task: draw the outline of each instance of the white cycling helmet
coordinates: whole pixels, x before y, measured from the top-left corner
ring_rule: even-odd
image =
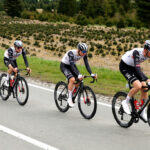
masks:
[[[150,51],[150,40],[146,40],[144,44],[144,49],[148,49],[146,50]]]
[[[14,43],[14,46],[17,47],[23,47],[23,45],[22,41],[18,40],[17,39]]]
[[[86,43],[79,43],[77,46],[78,49],[84,53],[87,53],[88,49],[88,47]]]

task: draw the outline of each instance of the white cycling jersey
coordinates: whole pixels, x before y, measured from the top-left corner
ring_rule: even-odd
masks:
[[[142,48],[135,48],[131,50],[126,52],[122,57],[121,60],[122,58],[123,62],[130,66],[134,67],[135,66],[134,62],[133,53],[135,50],[138,51],[139,55],[139,59],[140,63],[146,60],[147,59],[149,59],[143,55],[143,53],[144,49]]]
[[[17,53],[14,47],[10,47],[12,48],[7,49],[4,54],[4,58],[5,57],[9,59],[10,59],[10,56],[12,60],[16,60],[17,57],[21,55],[24,51],[24,49],[22,49],[20,53]]]
[[[63,63],[67,65],[70,65],[69,57],[71,57],[67,54],[70,52],[73,52],[71,53],[69,54],[72,55],[73,60],[71,60],[75,63],[79,60],[85,56],[79,56],[78,54],[78,50],[69,50],[64,56],[61,61]]]

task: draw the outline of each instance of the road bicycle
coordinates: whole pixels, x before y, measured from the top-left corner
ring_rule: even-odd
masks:
[[[96,112],[97,108],[97,102],[95,94],[92,89],[88,86],[84,85],[84,84],[83,80],[82,81],[78,81],[74,84],[79,84],[78,88],[73,91],[73,95],[72,99],[74,104],[76,102],[76,98],[78,95],[78,107],[81,114],[85,119],[89,119],[93,118]],[[54,98],[57,108],[62,112],[67,112],[69,108],[69,106],[67,102],[68,96],[68,84],[62,81],[61,81],[56,84],[54,92]],[[93,81],[90,82],[93,83],[98,80],[93,78]],[[88,78],[92,76],[90,76],[84,76],[83,79]]]
[[[29,90],[27,82],[20,74],[21,70],[22,71],[27,69],[18,69],[18,72],[16,77],[15,78],[14,80],[14,76],[15,75],[14,71],[9,79],[9,86],[7,86],[5,85],[7,81],[6,80],[7,75],[6,73],[2,73],[0,77],[0,95],[2,99],[2,100],[6,101],[11,95],[12,94],[13,94],[13,98],[16,98],[19,104],[21,105],[25,105],[27,103],[29,95]],[[25,75],[29,75],[29,71],[28,73]]]
[[[140,104],[140,102],[137,108],[137,101],[133,96],[130,101],[129,106],[131,113],[131,115],[129,115],[125,113],[121,104],[123,99],[124,100],[125,100],[127,96],[127,93],[119,91],[119,92],[116,93],[113,98],[112,103],[112,112],[114,117],[116,121],[121,127],[126,128],[130,127],[133,123],[138,123],[140,119],[145,123],[148,123],[150,126],[150,106],[149,104],[150,100],[150,96],[149,96],[147,101],[144,102],[144,104]],[[147,108],[147,113],[148,121],[145,121],[140,115],[142,111],[143,111],[146,106]],[[144,92],[148,92],[150,90],[150,86],[146,85],[148,86],[144,86],[141,88],[145,88]],[[130,90],[132,88],[130,84],[129,85]]]

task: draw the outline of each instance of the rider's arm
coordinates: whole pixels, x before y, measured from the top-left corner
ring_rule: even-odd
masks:
[[[139,57],[139,52],[135,50],[133,53],[133,56],[135,68],[137,73],[141,79],[142,81],[146,81],[148,79],[145,74],[141,71],[140,62],[140,57],[139,59],[140,55]]]
[[[9,63],[13,66],[11,67],[15,68],[15,65],[13,59],[13,51],[10,47],[8,50]]]
[[[29,66],[27,59],[26,54],[24,49],[22,49],[22,54],[26,67],[30,67]]]
[[[88,62],[87,55],[85,55],[83,59],[84,59],[84,62],[87,70],[91,75],[92,73],[92,72]]]
[[[80,73],[77,68],[74,62],[74,55],[72,51],[71,50],[68,54],[70,65],[72,69],[73,72],[78,76]]]

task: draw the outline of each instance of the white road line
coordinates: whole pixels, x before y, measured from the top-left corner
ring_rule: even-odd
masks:
[[[6,127],[2,125],[0,125],[0,131],[2,131],[6,133],[16,137],[25,141],[38,147],[45,150],[60,150],[54,147],[39,141],[34,139],[30,137],[15,131]],[[46,88],[39,86],[29,83],[28,84],[29,86],[41,89],[47,91],[54,92],[54,90]],[[104,103],[100,102],[97,102],[98,104],[103,106],[110,107],[112,106],[109,104]]]
[[[48,91],[53,92],[54,92],[54,90],[46,88],[39,86],[29,83],[28,84],[29,86],[37,88]]]
[[[29,86],[37,88],[48,91],[53,92],[54,92],[54,90],[46,88],[39,86],[29,83],[28,84]],[[98,104],[103,106],[110,107],[111,107],[111,105],[106,103],[98,102],[97,101]]]
[[[27,136],[13,130],[8,128],[1,125],[0,126],[0,131],[2,131],[6,133],[16,137],[23,140],[36,146],[42,149],[47,150],[60,150],[56,148],[51,146],[39,141]]]

